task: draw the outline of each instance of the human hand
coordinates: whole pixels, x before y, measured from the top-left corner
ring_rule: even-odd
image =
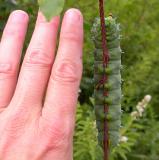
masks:
[[[59,46],[55,60],[56,37],[57,35],[59,23],[59,17],[54,17],[50,22],[46,22],[45,17],[39,12],[35,29],[30,43],[28,48],[18,78],[20,59],[28,23],[28,17],[26,13],[19,10],[15,11],[11,14],[4,30],[0,45],[0,160],[73,160],[72,147],[76,106],[78,95],[78,90],[82,73],[82,57],[83,35],[83,19],[81,13],[75,9],[70,9],[65,14],[63,21],[61,30]]]

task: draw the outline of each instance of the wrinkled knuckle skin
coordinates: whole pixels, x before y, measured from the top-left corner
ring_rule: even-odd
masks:
[[[79,35],[74,32],[65,32],[65,33],[61,35],[61,39],[67,41],[71,42],[70,41],[72,42],[79,43],[81,40],[80,36],[77,36]]]
[[[38,66],[36,67],[46,68],[50,68],[52,64],[52,60],[53,61],[51,57],[50,57],[48,52],[47,54],[45,50],[40,48],[35,48],[37,49],[32,49],[28,52],[28,56],[25,60],[24,65],[27,67],[34,67]]]
[[[47,137],[47,139],[45,138],[47,147],[50,148],[64,148],[65,145],[69,145],[72,137],[72,133],[68,126],[64,126],[66,125],[58,120],[60,119],[54,120],[57,122],[51,123],[46,119],[42,119],[45,120],[44,125],[42,128],[42,134],[44,137]]]
[[[9,118],[7,122],[6,123],[4,130],[6,134],[10,137],[16,138],[17,137],[21,136],[23,134],[24,128],[26,124],[27,123],[23,120],[19,120],[19,118],[15,116],[16,117],[13,117]]]
[[[4,130],[8,136],[9,135],[11,137],[18,137],[24,134],[24,130],[26,126],[28,123],[29,118],[28,114],[29,114],[27,110],[26,111],[25,106],[19,106],[15,104],[16,105],[15,109],[11,110],[13,111],[6,112],[6,117],[4,121],[5,125]]]
[[[19,26],[22,25],[19,21],[20,24],[13,25],[12,25],[8,28],[5,29],[3,33],[3,37],[6,38],[12,37],[18,39],[16,40],[21,40],[23,37],[23,32],[21,32],[21,28],[17,27],[17,25]]]
[[[48,137],[52,137],[51,143],[48,143],[48,146],[52,147],[51,146],[58,148],[63,147],[65,143],[66,145],[69,138],[68,133],[67,133],[61,128],[62,129],[54,127],[53,128],[49,128],[47,132],[46,133]]]
[[[64,60],[60,62],[56,65],[54,70],[53,71],[52,79],[59,82],[64,82],[68,83],[66,82],[70,83],[77,82],[79,79],[79,73],[78,75],[79,66],[75,63],[71,62],[73,61],[66,60]]]
[[[0,80],[9,79],[15,78],[16,77],[16,73],[12,66],[10,65],[12,64],[6,64],[0,63]]]

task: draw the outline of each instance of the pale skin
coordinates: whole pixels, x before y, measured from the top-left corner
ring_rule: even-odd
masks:
[[[47,22],[43,14],[39,12],[34,32],[24,58],[21,69],[19,64],[29,19],[28,15],[24,11],[18,10],[11,13],[3,33],[0,44],[0,160],[72,160],[73,136],[75,121],[76,104],[77,104],[79,86],[82,74],[82,59],[83,37],[83,17],[79,10],[75,9],[70,9],[65,13],[62,24],[60,35],[60,40],[56,57],[55,56],[57,33],[58,33],[60,17],[53,17],[51,21]]]

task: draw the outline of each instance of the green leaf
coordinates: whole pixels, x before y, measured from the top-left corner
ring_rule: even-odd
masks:
[[[40,9],[46,17],[47,19],[48,20],[52,20],[50,19],[54,16],[56,16],[60,15],[60,14],[62,11],[64,7],[65,0],[38,0],[39,5]]]

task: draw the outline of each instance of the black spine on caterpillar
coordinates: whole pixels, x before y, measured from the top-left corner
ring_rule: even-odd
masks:
[[[119,141],[119,132],[121,125],[121,100],[122,96],[121,87],[121,72],[120,74],[121,66],[121,57],[122,51],[120,47],[120,33],[119,24],[117,24],[115,19],[111,16],[110,16],[106,18],[105,19],[106,31],[106,36],[107,46],[109,53],[109,60],[108,64],[106,68],[103,68],[103,51],[102,44],[101,29],[100,18],[96,18],[92,29],[92,38],[95,46],[94,59],[94,85],[95,89],[94,91],[95,103],[95,107],[96,121],[98,132],[98,139],[99,143],[103,148],[104,130],[104,122],[105,118],[108,122],[109,134],[109,143],[110,149],[113,148],[118,145]],[[99,83],[105,73],[108,78],[107,77],[107,81],[104,85],[103,89],[103,85],[100,86]],[[104,104],[107,104],[109,107],[107,115],[105,115],[104,110]],[[103,93],[105,88],[108,92],[108,95],[104,96]]]

